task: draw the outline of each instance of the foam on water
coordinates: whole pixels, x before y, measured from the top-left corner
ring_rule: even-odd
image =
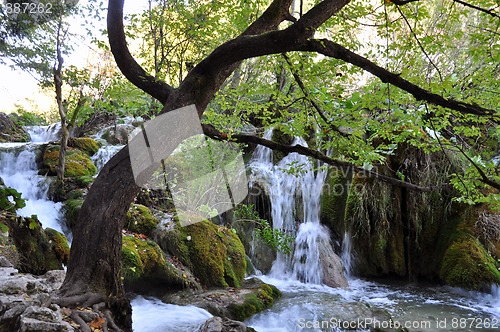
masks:
[[[46,177],[39,175],[36,162],[36,145],[30,144],[24,144],[25,148],[21,150],[0,151],[0,178],[2,178],[6,186],[11,187],[15,189],[22,194],[22,198],[26,199],[26,206],[16,212],[20,215],[27,217],[36,214],[44,228],[49,227],[61,232],[66,230],[62,225],[63,216],[61,210],[62,205],[51,201],[47,198],[50,182]]]
[[[213,316],[205,310],[192,306],[181,306],[164,303],[157,299],[151,298],[146,298],[138,296],[131,301],[132,308],[133,332],[147,332],[156,331],[167,332],[190,331],[195,331],[208,319]]]

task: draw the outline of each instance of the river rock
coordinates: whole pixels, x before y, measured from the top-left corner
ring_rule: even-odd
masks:
[[[45,275],[37,277],[30,274],[19,274],[17,269],[10,267],[0,267],[0,331],[20,331],[24,332],[47,331],[64,331],[71,332],[75,330],[69,323],[63,320],[63,316],[58,305],[50,304],[50,294],[55,290],[59,288],[63,281],[66,272],[60,270],[56,271],[49,271]],[[0,261],[7,260],[2,255]]]
[[[247,332],[247,326],[241,322],[227,319],[223,319],[219,317],[213,317],[208,319],[202,327],[200,332]]]
[[[341,260],[339,256],[335,253],[332,245],[330,241],[320,240],[319,246],[319,257],[323,273],[323,283],[328,286],[336,288],[338,287],[345,288],[349,287],[345,274],[343,265]]]

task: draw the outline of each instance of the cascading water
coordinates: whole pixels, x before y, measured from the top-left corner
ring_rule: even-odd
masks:
[[[62,222],[63,218],[61,210],[62,204],[53,202],[48,199],[48,193],[50,181],[47,177],[39,175],[36,161],[39,144],[33,143],[4,143],[0,145],[0,178],[2,178],[6,186],[16,189],[26,201],[26,206],[16,212],[20,215],[27,217],[32,215],[36,215],[44,228],[49,227],[63,233],[67,231]],[[37,130],[41,127],[36,126],[34,139],[37,140],[54,138],[53,133],[49,135],[44,136]],[[34,131],[28,130],[30,133]]]
[[[277,165],[273,165],[272,150],[260,145],[255,151],[249,166],[252,171],[250,187],[258,183],[267,193],[271,202],[273,227],[293,236],[296,236],[294,254],[290,256],[281,253],[277,253],[277,258],[273,264],[270,275],[279,278],[289,277],[308,283],[314,283],[318,284],[322,282],[322,268],[320,262],[320,245],[329,243],[329,236],[327,231],[319,222],[319,201],[322,188],[327,172],[321,168],[315,172],[312,162],[306,157],[295,153],[291,153],[284,157]],[[297,137],[293,144],[307,145],[303,139]],[[269,139],[273,136],[270,130],[264,134],[264,138]],[[300,197],[303,206],[295,206]],[[289,172],[292,167],[297,172]]]
[[[345,231],[342,243],[341,258],[344,268],[346,277],[350,279],[352,272],[352,248],[351,237],[349,233]]]
[[[58,141],[60,137],[61,124],[59,122],[51,125],[45,126],[29,126],[25,127],[25,131],[26,130],[30,136],[31,142],[36,143],[40,143]]]

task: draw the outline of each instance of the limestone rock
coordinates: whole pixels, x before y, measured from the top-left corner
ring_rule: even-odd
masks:
[[[328,286],[336,288],[338,287],[347,288],[348,286],[348,282],[346,278],[342,262],[339,256],[335,253],[332,245],[330,241],[320,241],[323,242],[319,244],[319,257],[323,273],[323,283]]]
[[[247,332],[247,326],[241,322],[227,319],[223,319],[219,317],[213,317],[208,319],[202,327],[200,332]]]

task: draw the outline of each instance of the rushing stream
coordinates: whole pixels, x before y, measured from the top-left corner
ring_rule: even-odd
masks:
[[[50,184],[50,180],[46,177],[38,174],[38,170],[36,160],[39,149],[39,145],[45,142],[54,141],[58,139],[59,126],[54,125],[50,126],[39,126],[27,127],[27,130],[31,137],[31,143],[0,143],[0,176],[6,185],[15,189],[22,194],[22,198],[26,199],[26,206],[16,212],[20,215],[27,217],[32,215],[36,215],[44,227],[49,227],[61,232],[67,231],[62,221],[61,203],[56,203],[48,199],[48,192]]]
[[[349,284],[349,288],[332,288],[322,285],[322,268],[319,262],[320,246],[331,245],[326,228],[319,223],[319,200],[326,170],[317,170],[308,159],[293,153],[286,156],[277,165],[273,165],[271,150],[259,146],[255,152],[250,165],[252,173],[250,186],[257,184],[266,191],[271,200],[273,225],[296,237],[294,253],[291,257],[279,254],[268,276],[260,276],[264,281],[276,285],[283,293],[283,297],[277,301],[273,307],[253,317],[245,322],[260,332],[295,331],[338,331],[341,324],[352,323],[353,317],[357,319],[357,327],[363,327],[366,319],[379,319],[380,328],[389,323],[385,310],[391,315],[394,324],[408,324],[408,331],[491,331],[500,330],[500,288],[493,286],[490,294],[426,285],[366,281],[350,276],[351,255],[349,234],[344,235],[341,256]],[[38,174],[36,163],[38,147],[40,143],[57,140],[58,126],[27,128],[32,138],[32,143],[0,143],[0,176],[7,185],[18,190],[27,201],[27,206],[18,212],[23,216],[37,215],[44,226],[63,231],[61,205],[47,199],[49,183],[47,178]],[[138,296],[132,300],[134,332],[149,331],[197,331],[206,319],[213,316],[206,311],[192,306],[178,306],[163,303],[156,299]],[[99,169],[122,147],[108,145],[101,148],[93,158]],[[299,177],[285,171],[290,165],[302,169]],[[295,143],[306,144],[303,140],[297,139]],[[271,132],[266,132],[266,138],[271,138]]]

